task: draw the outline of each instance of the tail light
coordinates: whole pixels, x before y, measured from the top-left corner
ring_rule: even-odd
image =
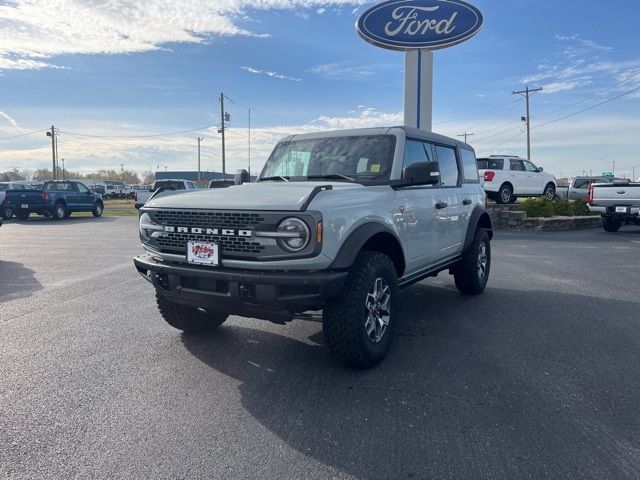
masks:
[[[48,201],[49,197],[49,194],[46,192],[42,192],[41,197],[42,201]]]
[[[494,181],[493,180],[495,176],[495,172],[491,171],[486,171],[484,174],[484,180],[488,182]]]
[[[590,185],[588,189],[587,199],[586,200],[589,205],[593,205],[593,195],[594,189],[593,185]]]

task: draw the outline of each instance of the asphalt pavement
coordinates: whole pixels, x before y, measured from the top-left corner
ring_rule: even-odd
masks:
[[[164,324],[156,309],[151,286],[136,274],[130,258],[140,253],[135,218],[70,219],[59,223],[35,218],[25,223],[8,222],[0,228],[0,478],[45,478],[324,479],[640,479],[640,227],[625,227],[616,235],[597,230],[556,233],[497,233],[493,243],[493,265],[488,290],[479,297],[460,296],[446,273],[404,291],[399,335],[386,361],[370,371],[354,371],[337,364],[324,345],[319,317],[312,315],[283,326],[233,316],[216,333],[202,337],[186,336]]]

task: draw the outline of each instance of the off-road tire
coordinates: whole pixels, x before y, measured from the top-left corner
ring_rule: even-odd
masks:
[[[156,291],[156,299],[158,308],[165,321],[173,327],[186,333],[191,334],[205,333],[215,330],[227,320],[228,315],[224,314],[204,311],[197,308],[177,304],[169,301],[163,296]]]
[[[94,207],[92,211],[92,215],[97,218],[101,217],[103,213],[104,209],[104,207],[102,203],[101,202],[97,202]]]
[[[323,312],[323,331],[330,349],[339,360],[349,366],[357,368],[371,368],[385,358],[392,344],[399,316],[399,291],[397,274],[393,263],[389,257],[377,252],[363,251],[357,257],[339,297],[328,301]],[[368,316],[366,302],[370,289],[378,278],[383,278],[390,290],[389,311],[389,322],[380,340],[375,342],[369,338],[365,326]]]
[[[510,184],[503,184],[500,188],[496,196],[496,203],[503,204],[509,204],[513,203],[516,199],[514,195],[513,188]]]
[[[52,218],[57,221],[63,220],[66,216],[67,212],[67,209],[63,202],[56,202],[56,203],[52,212]]]
[[[620,220],[613,217],[609,217],[605,216],[606,217],[602,217],[602,225],[603,229],[607,232],[614,233],[618,231],[621,227],[623,222]]]
[[[25,221],[29,219],[30,215],[29,211],[24,213],[22,212],[15,214],[16,218],[21,221]]]
[[[463,255],[463,259],[453,268],[453,273],[456,286],[460,292],[466,295],[476,295],[482,293],[486,287],[489,278],[491,263],[491,248],[489,236],[486,230],[482,228],[478,228],[475,233],[474,239],[468,250]],[[484,269],[480,265],[483,259],[484,254]]]
[[[14,209],[10,207],[6,207],[3,209],[2,216],[4,220],[8,220],[12,218],[14,214],[13,210]]]
[[[547,198],[549,201],[553,201],[557,198],[556,192],[556,188],[554,184],[550,183],[545,186],[545,188],[543,192],[543,196]]]

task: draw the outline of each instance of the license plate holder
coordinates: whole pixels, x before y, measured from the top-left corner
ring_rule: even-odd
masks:
[[[24,209],[28,209],[29,207],[29,205],[27,204],[21,204],[21,208]]]
[[[218,244],[209,242],[197,242],[189,241],[187,244],[187,262],[191,264],[209,266],[215,267],[219,265],[220,259],[220,252]]]
[[[628,208],[630,207],[622,206],[616,206],[615,209],[615,213],[628,213]]]

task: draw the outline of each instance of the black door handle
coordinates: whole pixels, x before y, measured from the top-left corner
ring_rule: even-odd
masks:
[[[466,199],[463,201],[463,205],[470,205],[472,204],[472,200],[468,199]]]
[[[438,202],[437,204],[436,202],[435,208],[439,210],[442,209],[444,209],[448,207],[448,204],[445,202]]]

